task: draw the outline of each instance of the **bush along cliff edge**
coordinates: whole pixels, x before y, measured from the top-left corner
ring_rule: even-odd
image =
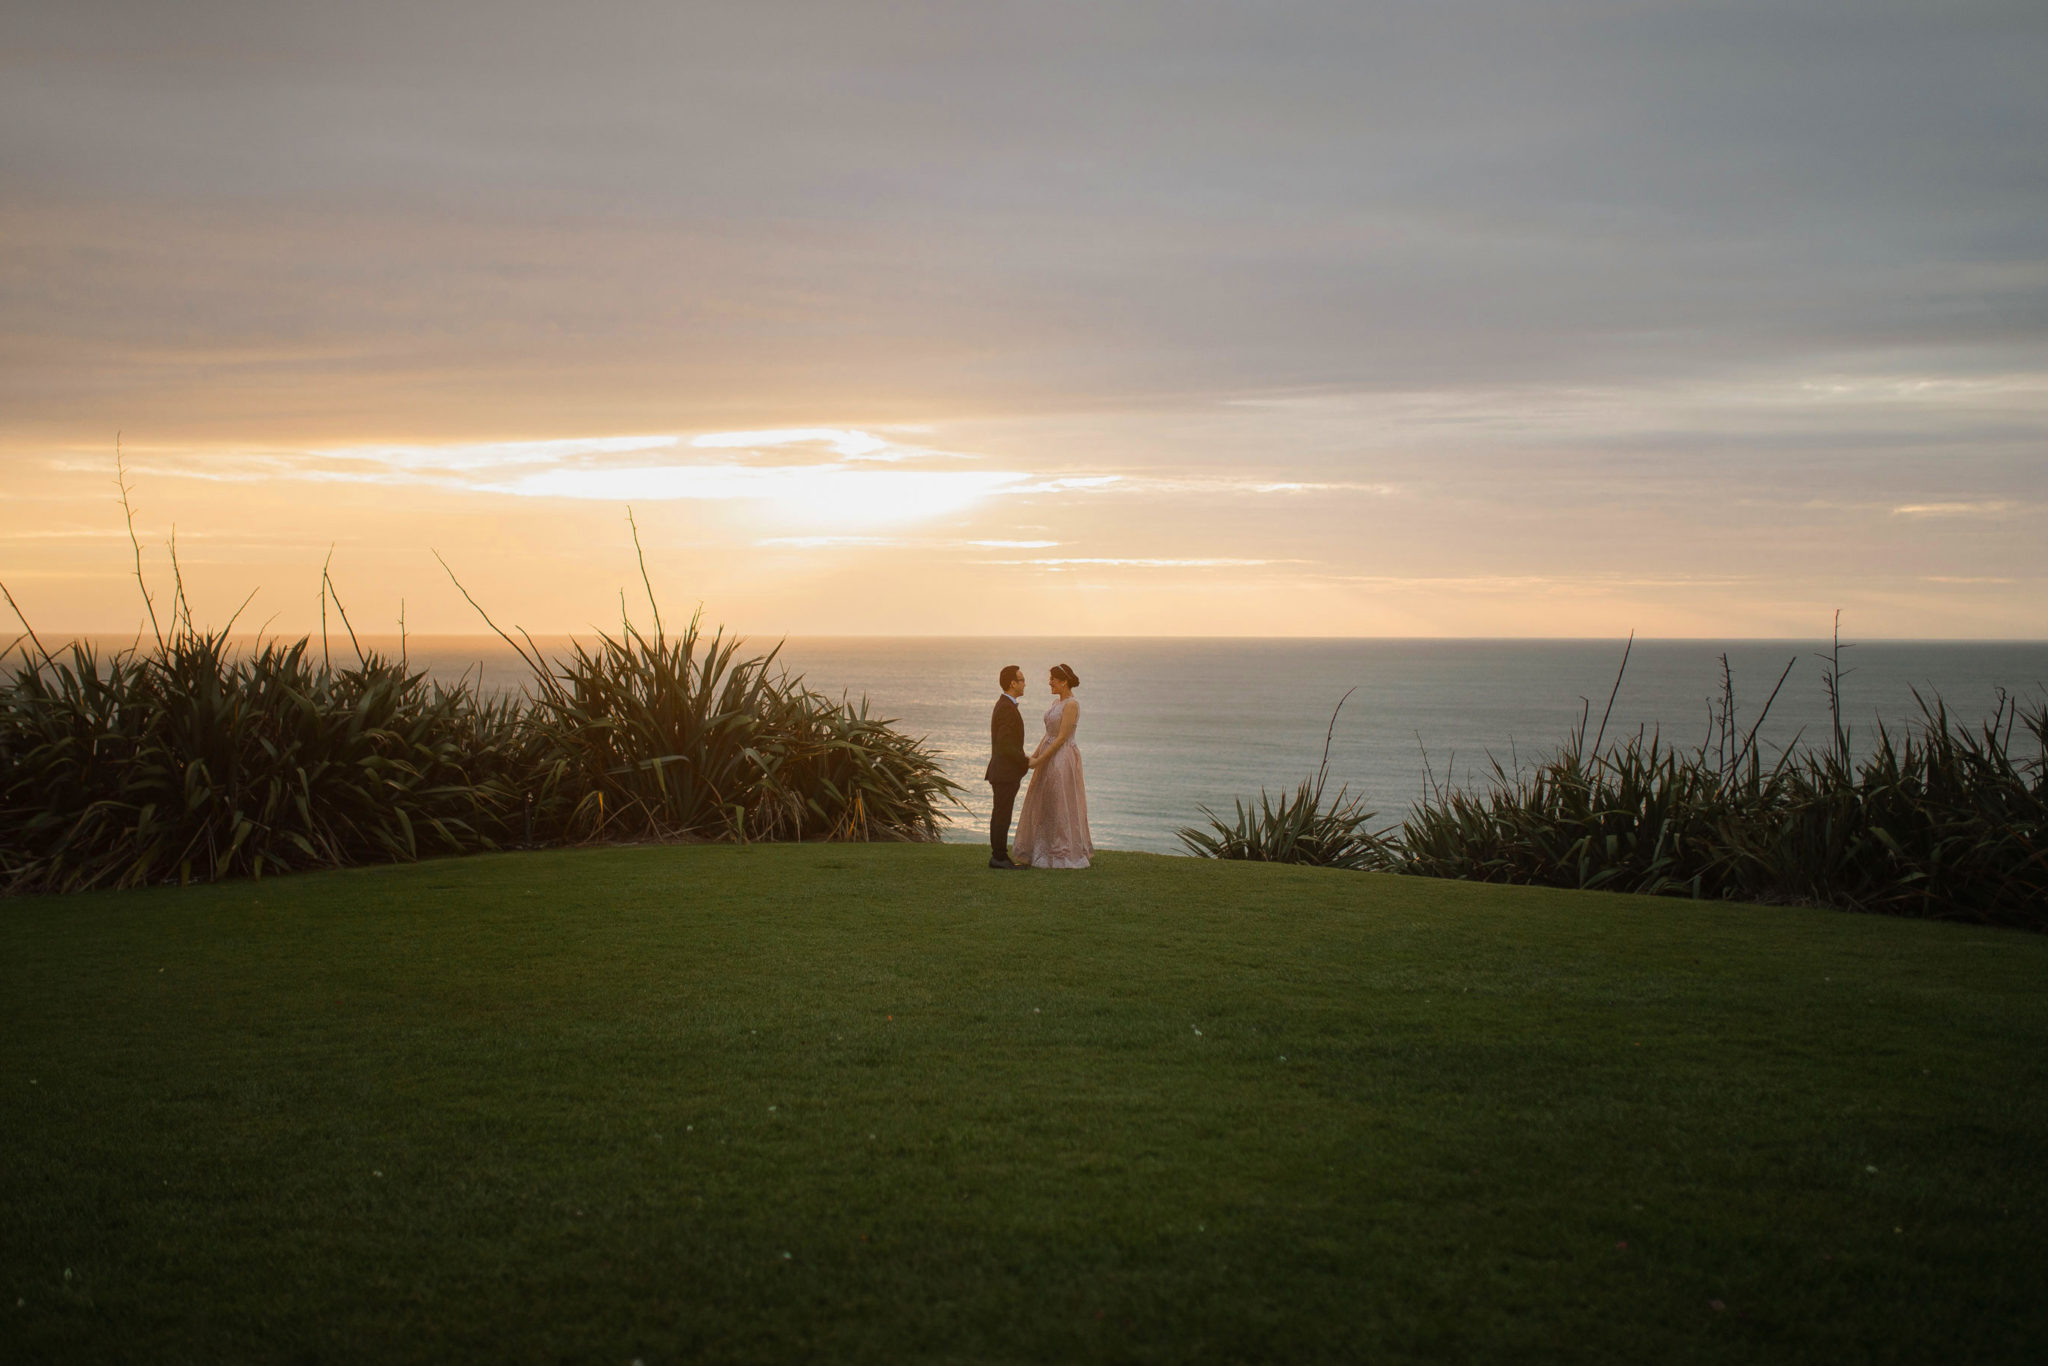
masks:
[[[137,548],[137,570],[150,628],[132,647],[106,654],[83,642],[47,649],[10,592],[0,589],[23,625],[18,657],[0,681],[0,892],[23,893],[203,881],[537,844],[658,840],[933,840],[956,789],[925,742],[870,714],[866,703],[828,697],[777,665],[778,647],[756,655],[721,631],[665,630],[642,562],[655,629],[646,635],[629,620],[556,658],[502,631],[530,673],[521,692],[491,697],[468,678],[443,684],[397,660],[361,648],[324,568],[321,602],[335,602],[354,663],[333,661],[326,636],[235,648],[229,631],[195,626],[179,574],[161,626]]]
[[[1723,701],[1707,740],[1695,749],[1678,748],[1644,732],[1605,745],[1605,720],[1588,743],[1589,707],[1566,743],[1536,765],[1509,773],[1497,761],[1479,786],[1433,785],[1399,825],[1372,830],[1376,815],[1346,791],[1327,795],[1328,736],[1321,769],[1292,793],[1240,802],[1229,820],[1204,809],[1208,824],[1180,830],[1182,844],[1198,856],[1306,863],[1411,875],[1704,898],[1803,903],[2048,931],[2048,704],[2000,696],[1991,717],[1973,724],[1954,718],[1939,698],[1916,697],[1919,714],[1900,726],[1880,726],[1866,753],[1854,757],[1840,702],[1840,635],[1825,672],[1834,727],[1821,748],[1791,746],[1767,763],[1756,738],[1770,705],[1746,730],[1737,724],[1724,655]]]

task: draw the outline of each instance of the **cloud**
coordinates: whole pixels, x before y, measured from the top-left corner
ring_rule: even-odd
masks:
[[[330,448],[314,453],[321,460],[364,463],[392,470],[438,473],[484,472],[513,468],[558,465],[584,457],[621,455],[677,447],[679,436],[662,434],[572,438],[548,440],[423,445],[389,445]]]
[[[1570,589],[1652,588],[1661,590],[1722,589],[1759,583],[1758,576],[1662,576],[1591,572],[1579,575],[1527,574],[1423,575],[1316,574],[1317,581],[1381,588],[1435,588],[1488,592]]]
[[[330,482],[480,486],[482,481],[508,472],[587,467],[616,457],[677,448],[682,439],[672,433],[518,441],[359,445],[278,451],[218,450],[157,450],[127,466],[130,473],[230,482],[291,478]],[[101,463],[59,458],[53,467],[100,471]]]
[[[1204,558],[1086,557],[1065,557],[982,561],[986,564],[1011,567],[1041,567],[1059,569],[1078,567],[1180,568],[1234,568],[1305,563],[1309,561],[1226,557]]]
[[[2004,515],[2015,510],[2018,504],[2010,500],[1995,499],[1991,500],[1937,502],[1898,505],[1892,508],[1892,515],[1912,517],[1994,517]]]
[[[783,548],[814,549],[861,548],[939,550],[964,549],[1041,549],[1058,547],[1062,542],[1051,540],[939,540],[863,535],[772,536],[755,542],[758,546]]]
[[[0,530],[0,540],[19,541],[127,539],[128,532],[118,527],[102,529],[50,529]]]
[[[2048,20],[2024,2],[1857,6],[1833,0],[1542,6],[1487,0],[1382,11],[1347,0],[1232,6],[1169,0],[922,7],[893,4],[691,6],[608,0],[588,11],[464,0],[309,11],[217,0],[23,6],[0,50],[0,159],[8,168],[6,239],[15,278],[44,282],[10,295],[0,405],[10,419],[74,417],[85,395],[158,397],[191,413],[313,411],[345,383],[355,414],[553,413],[542,431],[587,413],[731,413],[736,395],[793,424],[868,401],[892,411],[1065,411],[1169,395],[1198,402],[1283,389],[1603,383],[1617,376],[1818,372],[1819,364],[1879,356],[1918,386],[1956,385],[2039,353],[2048,285],[2039,239],[2048,174]],[[841,430],[790,424],[756,436]]]
[[[741,448],[755,450],[798,444],[822,444],[844,459],[900,460],[921,453],[913,448],[899,447],[870,433],[856,430],[831,428],[801,428],[709,433],[692,438],[690,445],[697,448]]]
[[[1148,474],[962,469],[959,462],[981,463],[979,455],[899,444],[864,430],[834,427],[743,430],[684,436],[664,433],[503,442],[359,445],[294,452],[159,453],[154,462],[130,470],[235,484],[293,478],[316,482],[429,486],[514,497],[627,502],[759,502],[807,524],[886,525],[946,516],[995,497],[1053,498],[1108,494],[1147,497],[1281,496],[1338,491],[1392,492],[1389,485],[1275,480],[1253,476],[1162,477]],[[805,447],[819,448],[833,458],[806,464],[766,458],[750,463],[696,457],[693,452],[740,451],[767,456]],[[822,545],[825,537],[794,537],[778,542]],[[673,452],[673,458],[649,464],[647,455]]]
[[[778,517],[801,523],[862,526],[914,522],[961,512],[994,495],[1028,482],[1029,475],[1006,471],[923,471],[861,468],[847,465],[773,466],[680,464],[672,465],[543,470],[478,487],[480,491],[520,496],[635,502],[682,500],[755,502],[770,505]]]
[[[933,534],[1060,537],[1064,547],[954,547],[969,555],[1080,548],[1106,558],[1314,555],[1334,571],[1668,577],[1740,564],[1766,586],[1934,567],[2032,582],[2048,551],[2026,529],[2048,503],[2048,138],[2048,10],[2037,1],[1574,4],[989,0],[974,4],[701,5],[605,0],[588,7],[381,0],[315,9],[220,0],[12,5],[0,47],[0,523],[27,531],[91,522],[29,500],[74,487],[99,500],[105,467],[52,479],[47,455],[145,426],[139,471],[178,475],[181,515],[244,525],[289,502],[345,539],[367,491],[424,489],[432,516],[548,525],[609,499],[666,501],[676,523],[734,522],[710,539],[881,537],[915,517],[982,520]],[[2013,588],[2010,632],[2047,630],[2040,606]],[[878,586],[847,578],[818,597],[872,603]],[[13,543],[17,561],[67,548],[56,539]]]
[[[1011,491],[1021,495],[1103,491],[1127,486],[1129,482],[1123,475],[1064,476],[1040,478]]]
[[[1182,476],[1123,473],[1119,474],[1055,476],[1040,478],[1011,492],[1024,494],[1076,492],[1152,496],[1195,496],[1199,497],[1352,492],[1386,496],[1397,492],[1395,485],[1377,483],[1277,481],[1253,476]]]

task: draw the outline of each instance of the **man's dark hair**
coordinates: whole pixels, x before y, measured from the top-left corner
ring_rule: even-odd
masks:
[[[1014,664],[1004,666],[999,676],[999,687],[1005,691],[1016,681],[1023,677],[1021,666]]]

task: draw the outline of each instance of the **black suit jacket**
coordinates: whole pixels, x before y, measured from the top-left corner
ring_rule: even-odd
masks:
[[[992,757],[985,773],[986,781],[1006,784],[1020,782],[1029,769],[1029,758],[1023,746],[1025,728],[1019,705],[1012,699],[1003,696],[995,702],[991,720],[991,743]]]

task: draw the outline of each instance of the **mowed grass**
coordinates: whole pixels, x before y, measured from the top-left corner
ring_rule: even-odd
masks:
[[[991,873],[975,848],[818,845],[616,849],[505,855],[212,887],[0,902],[0,1358],[80,1361],[625,1361],[2038,1360],[2048,1345],[2048,938],[1912,921],[1110,853],[1087,873]]]

